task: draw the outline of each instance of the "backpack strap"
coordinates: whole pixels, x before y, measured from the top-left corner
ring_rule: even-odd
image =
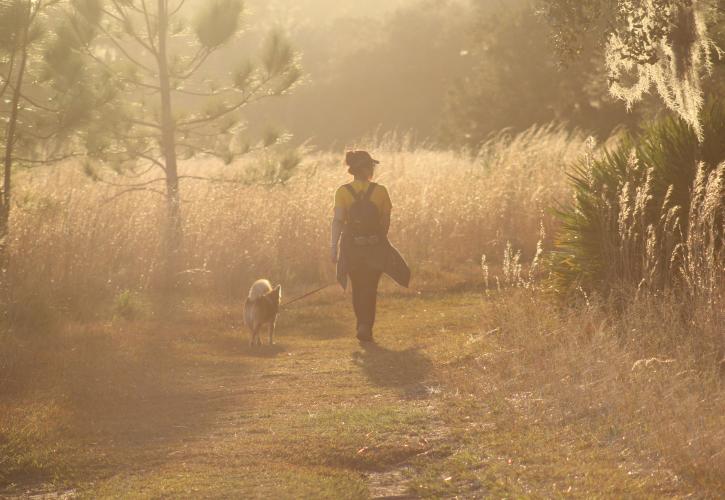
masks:
[[[369,201],[377,185],[376,183],[370,182],[368,188],[365,193],[359,193],[353,188],[352,184],[346,184],[345,187],[350,193],[353,197],[355,201],[360,201],[364,199],[365,200]]]
[[[370,182],[369,186],[364,196],[364,199],[368,201],[371,199],[372,194],[377,186],[377,184],[372,182]]]
[[[360,196],[355,190],[352,186],[352,184],[346,184],[345,187],[350,193],[355,201],[359,201],[360,200]]]

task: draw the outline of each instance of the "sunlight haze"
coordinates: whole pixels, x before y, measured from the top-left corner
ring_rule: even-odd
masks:
[[[459,499],[722,498],[725,486],[725,17],[722,0],[0,0],[0,499]]]

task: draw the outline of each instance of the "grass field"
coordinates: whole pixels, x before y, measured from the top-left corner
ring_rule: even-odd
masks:
[[[569,194],[565,175],[566,165],[587,153],[582,136],[561,129],[535,128],[520,136],[496,139],[475,158],[462,153],[415,148],[395,138],[370,146],[382,162],[376,180],[389,188],[394,204],[391,237],[414,268],[418,287],[440,289],[463,266],[469,281],[476,274],[483,254],[499,260],[508,241],[529,260],[534,255],[542,224],[549,243],[554,237],[555,220],[549,208]],[[165,211],[164,198],[153,193],[131,193],[108,203],[119,189],[87,178],[80,165],[71,163],[54,169],[32,170],[19,178],[9,247],[12,265],[7,276],[14,290],[17,322],[59,309],[88,315],[124,292],[143,292],[154,288],[164,264],[161,226]],[[239,298],[260,275],[289,286],[307,287],[332,281],[334,274],[328,261],[329,227],[335,189],[350,179],[340,157],[324,152],[305,156],[294,177],[284,184],[265,185],[230,182],[251,172],[276,172],[276,158],[265,153],[231,166],[193,162],[182,166],[185,175],[207,175],[223,182],[184,181],[181,187],[184,236],[180,255],[178,287],[189,292]],[[104,175],[109,182],[124,182],[123,178],[107,171]]]
[[[163,263],[162,241],[163,199],[151,193],[135,193],[108,203],[116,188],[88,179],[76,163],[18,174],[5,286],[11,293],[0,333],[0,496],[46,495],[83,498],[236,497],[281,498],[499,497],[716,498],[725,490],[725,411],[722,289],[687,303],[675,291],[648,293],[626,288],[610,301],[577,289],[562,297],[546,287],[547,263],[559,223],[551,209],[572,199],[566,166],[599,153],[594,142],[563,129],[535,128],[519,136],[494,138],[477,156],[414,148],[400,139],[368,145],[383,162],[377,179],[391,190],[394,206],[391,237],[413,267],[413,289],[404,291],[384,282],[376,346],[363,349],[354,339],[350,300],[334,288],[282,311],[276,345],[250,351],[241,323],[241,303],[251,281],[263,276],[282,284],[287,298],[334,279],[327,252],[332,192],[348,179],[338,157],[328,153],[308,154],[289,182],[266,185],[232,182],[238,174],[277,165],[267,153],[236,166],[184,164],[184,173],[206,173],[224,179],[213,183],[186,181],[182,186],[184,224],[178,277],[173,294],[156,285]]]
[[[557,354],[558,349],[535,352],[542,347],[535,339],[526,347],[501,337],[508,325],[491,328],[501,317],[501,306],[518,297],[467,292],[440,294],[386,294],[382,301],[376,345],[364,349],[353,339],[352,313],[336,291],[283,311],[276,344],[251,351],[241,327],[238,306],[183,303],[172,321],[158,321],[151,317],[66,326],[43,356],[27,360],[26,379],[15,385],[17,400],[2,398],[2,495],[54,494],[85,498],[233,497],[262,498],[379,498],[409,495],[416,497],[658,497],[715,496],[724,483],[715,463],[703,464],[696,479],[655,445],[656,430],[635,429],[621,407],[615,416],[608,391],[594,390],[588,396],[589,405],[566,399],[579,391],[582,382],[598,387],[575,362],[548,358],[542,363],[523,363],[529,356]],[[570,380],[559,381],[556,395],[550,389],[553,362],[558,373],[568,372]],[[584,358],[591,349],[602,351],[609,343],[601,339],[580,345]],[[612,390],[634,382],[614,379]]]

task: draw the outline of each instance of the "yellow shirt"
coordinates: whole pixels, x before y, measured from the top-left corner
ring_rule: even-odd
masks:
[[[387,189],[381,185],[377,185],[372,194],[370,200],[378,209],[382,217],[390,214],[392,207],[392,203]],[[347,216],[347,212],[354,201],[353,195],[344,184],[336,191],[335,198],[335,209],[340,208],[344,209],[346,220]],[[370,183],[366,181],[360,181],[356,180],[352,182],[353,189],[358,193],[366,193]]]

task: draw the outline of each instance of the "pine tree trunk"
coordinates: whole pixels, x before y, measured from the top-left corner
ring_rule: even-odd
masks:
[[[28,26],[22,31],[22,37],[20,45],[21,57],[15,82],[12,90],[11,109],[6,131],[4,156],[3,161],[3,180],[2,193],[0,199],[0,266],[2,293],[1,301],[5,302],[9,291],[7,280],[9,262],[8,257],[7,241],[9,230],[9,223],[11,204],[11,182],[14,146],[16,141],[17,125],[20,108],[21,91],[25,74],[27,59],[27,40]],[[12,78],[12,74],[7,77]]]
[[[165,223],[164,244],[166,264],[165,277],[166,285],[172,285],[175,275],[178,271],[178,262],[182,236],[179,190],[179,185],[175,135],[175,125],[172,112],[171,90],[167,56],[168,14],[166,0],[158,0],[158,34],[159,38],[158,47],[158,57],[159,79],[161,102],[161,144],[165,167],[166,183],[167,218]]]

